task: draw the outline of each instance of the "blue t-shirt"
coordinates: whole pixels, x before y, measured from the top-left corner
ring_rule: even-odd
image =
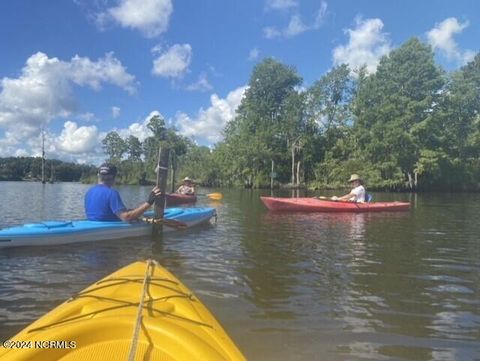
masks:
[[[84,201],[86,215],[88,220],[99,221],[118,221],[120,220],[116,213],[126,210],[126,208],[117,190],[111,188],[102,184],[97,184],[88,190],[85,196],[85,203]]]

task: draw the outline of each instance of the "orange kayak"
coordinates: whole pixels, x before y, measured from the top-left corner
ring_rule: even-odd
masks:
[[[289,211],[312,212],[371,212],[394,211],[407,211],[410,207],[410,203],[406,202],[378,202],[362,203],[338,201],[324,200],[313,198],[287,198],[265,197],[261,197],[262,201],[267,208],[272,211]]]

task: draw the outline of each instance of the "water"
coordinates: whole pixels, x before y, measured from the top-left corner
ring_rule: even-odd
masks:
[[[480,360],[480,223],[477,219],[480,212],[480,194],[434,194],[411,196],[404,194],[374,194],[376,200],[412,200],[413,208],[410,212],[358,214],[278,214],[267,212],[259,199],[260,191],[220,190],[225,196],[223,201],[214,203],[203,197],[198,204],[217,206],[218,222],[190,230],[169,234],[161,244],[147,239],[134,239],[37,248],[0,249],[0,339],[6,339],[74,293],[121,267],[140,259],[153,258],[159,261],[196,293],[219,320],[249,360]],[[67,183],[51,184],[0,182],[1,227],[44,219],[79,219],[83,217],[83,195],[89,186]],[[147,197],[149,187],[118,187],[127,205],[134,206]]]

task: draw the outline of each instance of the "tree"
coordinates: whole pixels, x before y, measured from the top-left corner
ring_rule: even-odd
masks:
[[[344,64],[335,67],[317,81],[313,85],[308,91],[306,103],[306,111],[311,123],[316,125],[320,133],[318,139],[319,145],[317,148],[317,158],[319,162],[317,166],[317,177],[324,180],[324,183],[329,183],[338,166],[338,160],[346,161],[352,156],[351,151],[351,128],[353,116],[351,110],[352,101],[356,88],[356,83],[351,75],[349,67]]]
[[[129,159],[135,161],[139,161],[142,154],[142,145],[138,138],[132,135],[131,135],[127,138],[126,143],[126,145]]]
[[[150,118],[147,124],[148,129],[152,131],[153,135],[153,137],[157,139],[158,141],[162,141],[166,140],[167,136],[167,128],[165,124],[165,121],[161,115],[156,114]]]
[[[119,135],[116,131],[110,131],[105,137],[102,141],[103,148],[104,152],[109,156],[108,160],[113,163],[119,163],[127,149],[127,144]]]
[[[300,85],[302,80],[295,70],[272,59],[266,59],[255,67],[250,78],[249,85],[241,104],[237,111],[237,116],[225,127],[225,147],[221,147],[222,151],[237,155],[234,159],[227,156],[223,159],[229,159],[234,163],[230,167],[237,178],[242,178],[248,186],[258,185],[267,181],[269,177],[271,159],[284,160],[289,153],[286,141],[284,123],[286,119],[286,111],[288,107],[289,98],[296,93],[296,87]]]
[[[436,132],[438,147],[426,155],[419,163],[422,171],[431,175],[431,183],[440,183],[447,187],[457,188],[460,184],[467,188],[474,188],[478,182],[480,149],[480,121],[479,117],[480,111],[480,52],[472,61],[457,71],[452,73],[449,78],[439,104],[438,118]]]
[[[442,73],[434,62],[433,53],[430,47],[421,43],[418,39],[412,38],[400,47],[382,58],[375,74],[370,75],[359,88],[354,111],[356,118],[355,128],[358,145],[362,152],[367,154],[387,184],[394,180],[393,187],[402,187],[406,184],[409,189],[416,189],[418,182],[418,169],[416,165],[420,158],[423,149],[433,149],[435,142],[432,131],[435,126],[435,115],[442,87],[444,83]]]

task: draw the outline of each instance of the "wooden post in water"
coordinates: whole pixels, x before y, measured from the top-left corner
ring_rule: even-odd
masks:
[[[271,176],[270,189],[273,190],[274,178],[274,161],[272,158],[271,163],[271,174],[270,174]]]
[[[172,151],[171,154],[172,176],[171,174],[171,193],[174,193],[176,189],[175,185],[176,177],[176,156],[174,151]]]
[[[41,180],[42,184],[44,184],[46,183],[45,176],[45,135],[43,127],[42,127],[41,131],[42,139],[42,154],[41,173]]]
[[[154,219],[163,219],[164,215],[164,211],[166,198],[165,194],[166,192],[166,186],[167,182],[169,161],[170,149],[164,147],[160,147],[159,152],[157,168],[157,178],[156,185],[162,193],[160,197],[155,201],[154,206]],[[154,236],[161,236],[163,231],[163,227],[161,222],[157,223],[154,222],[152,230]]]

